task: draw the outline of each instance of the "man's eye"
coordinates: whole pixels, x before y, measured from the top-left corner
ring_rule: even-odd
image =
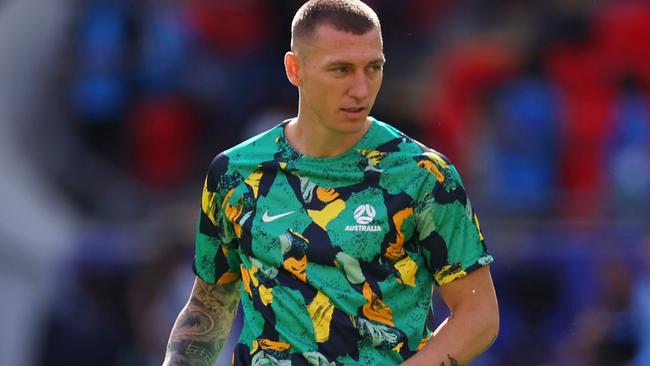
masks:
[[[374,71],[382,71],[383,69],[383,65],[372,65],[371,68]]]
[[[347,72],[348,70],[348,68],[344,66],[340,66],[342,67],[336,67],[332,70],[336,73],[342,74]]]

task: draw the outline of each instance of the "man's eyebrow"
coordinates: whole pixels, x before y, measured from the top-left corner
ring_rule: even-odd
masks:
[[[345,61],[331,61],[333,62],[329,62],[325,65],[328,67],[337,66],[355,66],[355,64],[351,62]],[[384,64],[386,59],[382,58],[378,58],[372,60],[368,62],[368,65]]]
[[[353,67],[354,65],[354,63],[343,61],[331,61],[333,62],[329,62],[324,66],[329,67],[342,67],[340,66]]]
[[[346,65],[353,65],[354,63],[349,61],[339,60],[332,60],[327,64]]]

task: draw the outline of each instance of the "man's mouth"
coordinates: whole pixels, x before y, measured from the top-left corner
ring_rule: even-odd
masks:
[[[366,107],[351,107],[349,108],[341,108],[341,110],[347,119],[353,120],[357,120],[361,118],[366,117]]]
[[[366,107],[352,107],[348,108],[341,108],[344,112],[351,113],[359,113],[366,109],[364,108]]]
[[[366,108],[364,107],[350,107],[348,108],[341,108],[341,110],[348,120],[358,120],[362,118],[366,117]]]

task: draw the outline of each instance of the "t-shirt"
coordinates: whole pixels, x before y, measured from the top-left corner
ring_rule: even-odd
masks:
[[[227,284],[241,279],[241,299],[243,311],[243,329],[233,355],[234,365],[331,365],[381,365],[398,364],[422,348],[433,332],[432,290],[434,284],[446,284],[492,261],[483,239],[478,220],[457,171],[444,156],[408,137],[388,124],[373,119],[369,129],[357,144],[337,157],[317,158],[302,155],[289,144],[284,135],[285,122],[218,155],[211,164],[205,182],[198,225],[194,271],[202,279],[210,283]]]

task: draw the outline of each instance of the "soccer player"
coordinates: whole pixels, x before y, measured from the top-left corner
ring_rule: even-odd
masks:
[[[243,310],[243,329],[233,354],[234,365],[464,365],[491,345],[498,333],[498,306],[488,264],[493,260],[485,245],[479,223],[456,169],[444,156],[369,115],[382,81],[384,58],[380,24],[375,12],[359,0],[309,0],[297,11],[292,24],[291,50],[284,59],[288,80],[299,89],[298,115],[265,132],[220,154],[211,162],[204,185],[196,242],[194,269],[197,276],[189,301],[180,314],[171,333],[164,365],[212,365],[227,338],[240,298]],[[431,294],[435,285],[452,314],[434,331]]]

